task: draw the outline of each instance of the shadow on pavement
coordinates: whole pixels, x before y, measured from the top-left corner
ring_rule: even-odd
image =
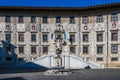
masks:
[[[48,69],[0,69],[0,74],[4,74],[17,73],[26,73],[39,72],[43,72],[47,70]]]
[[[17,55],[17,53],[15,53],[15,50],[17,47],[9,41],[5,41],[4,40],[0,41],[2,42],[2,47],[0,47],[0,54],[4,54],[5,55],[1,57],[5,57],[6,62],[5,60],[5,62],[1,62],[0,60],[0,74],[4,74],[17,73],[25,73],[36,72],[40,72],[48,70],[47,69],[47,68],[41,65],[37,64],[33,62],[28,62],[23,59],[24,58],[19,58]],[[6,57],[4,56],[8,56]]]
[[[1,80],[27,80],[21,77],[11,77],[13,78],[8,78],[0,79]]]

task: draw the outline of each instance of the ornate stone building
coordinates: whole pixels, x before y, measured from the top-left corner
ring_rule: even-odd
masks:
[[[9,62],[17,63],[25,61],[33,61],[39,58],[43,55],[51,55],[55,53],[55,48],[53,44],[55,39],[56,38],[61,38],[61,34],[56,36],[54,34],[55,29],[62,30],[64,30],[64,35],[64,40],[63,44],[65,44],[66,45],[62,47],[62,54],[74,54],[78,56],[83,58],[86,61],[92,61],[98,63],[103,64],[107,67],[120,67],[120,14],[120,3],[115,3],[111,4],[108,4],[92,6],[84,7],[38,7],[6,6],[1,6],[0,9],[0,41],[1,39],[0,46],[1,46],[0,51],[0,63],[11,63]]]

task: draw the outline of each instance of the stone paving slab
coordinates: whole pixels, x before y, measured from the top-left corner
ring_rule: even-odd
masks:
[[[22,70],[21,71],[19,70],[15,70],[9,71],[8,69],[4,70],[6,69],[2,70],[0,68],[0,80],[120,80],[120,69],[106,69],[94,70],[90,69],[78,70],[72,71],[73,73],[68,76],[60,76],[46,75],[42,74],[45,72],[42,71],[37,70],[39,71],[35,70],[37,69],[33,70],[35,69],[31,70],[24,70],[26,71]]]

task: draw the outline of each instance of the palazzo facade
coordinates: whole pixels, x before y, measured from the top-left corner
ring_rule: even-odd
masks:
[[[64,34],[64,40],[63,45],[65,42],[65,46],[62,47],[62,54],[74,54],[80,57],[81,57],[86,61],[92,61],[98,63],[103,64],[107,67],[114,68],[119,68],[120,66],[120,13],[120,3],[111,3],[113,4],[108,4],[92,6],[84,7],[41,7],[9,6],[0,6],[0,47],[0,63],[17,63],[25,61],[33,61],[39,58],[43,55],[50,55],[55,53],[55,48],[53,44],[55,39],[56,38],[60,39],[62,35],[55,36],[53,32],[57,29],[59,31],[63,30]]]

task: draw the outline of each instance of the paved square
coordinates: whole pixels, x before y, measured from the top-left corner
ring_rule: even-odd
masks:
[[[12,69],[13,70],[7,69],[0,69],[0,80],[120,80],[120,69],[108,69],[94,70],[90,69],[78,70],[73,71],[73,73],[71,75],[67,76],[54,76],[48,75],[50,76],[44,75],[43,76],[43,71],[35,69],[26,69],[28,70],[24,69],[14,69],[16,70]]]

